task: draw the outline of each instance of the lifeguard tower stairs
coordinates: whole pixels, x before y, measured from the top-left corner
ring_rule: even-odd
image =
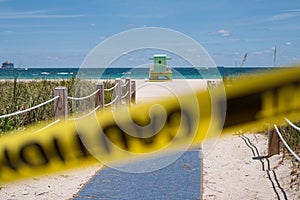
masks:
[[[156,54],[158,55],[154,55],[153,58],[149,58],[149,59],[154,61],[153,65],[150,66],[149,71],[149,81],[172,81],[172,71],[170,66],[167,66],[167,60],[169,60],[172,58],[167,58],[167,56],[162,54]]]

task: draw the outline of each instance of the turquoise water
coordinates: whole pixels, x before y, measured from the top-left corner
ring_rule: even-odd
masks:
[[[18,69],[11,70],[7,69],[0,69],[0,79],[14,79],[14,77],[21,79],[69,79],[73,77],[79,76],[80,78],[101,79],[109,79],[122,78],[129,77],[133,79],[144,79],[148,78],[148,68],[116,68],[98,69],[88,68],[84,69],[74,68],[27,68],[29,69],[21,68]],[[233,76],[241,74],[250,73],[256,71],[269,70],[273,68],[253,67],[249,68],[244,67],[240,68],[229,67],[205,68],[182,67],[178,68],[173,68],[173,79],[214,79],[223,77],[228,75]]]

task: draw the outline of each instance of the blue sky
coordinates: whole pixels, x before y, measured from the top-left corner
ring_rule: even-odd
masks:
[[[10,60],[14,62],[17,67],[79,66],[90,51],[102,41],[113,35],[133,28],[150,27],[159,27],[172,29],[183,33],[193,38],[205,48],[217,65],[228,66],[234,66],[235,62],[240,63],[245,53],[249,54],[244,66],[273,66],[273,57],[275,44],[277,51],[277,65],[284,65],[300,63],[300,2],[296,0],[176,0],[69,0],[0,0],[0,61]]]

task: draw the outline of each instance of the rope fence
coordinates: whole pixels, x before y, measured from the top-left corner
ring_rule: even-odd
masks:
[[[300,158],[299,157],[291,148],[285,140],[276,124],[274,124],[274,129],[272,132],[269,125],[268,132],[268,156],[272,156],[278,154],[280,154],[280,141],[281,141],[289,152],[295,157],[298,162],[300,162]],[[299,131],[300,133],[300,128],[290,121],[289,119],[285,118],[285,120],[288,124],[291,127],[297,131]]]
[[[116,84],[112,87],[107,89],[104,89],[104,91],[108,92],[114,90],[118,85],[118,83]]]
[[[126,97],[128,97],[126,96],[130,93],[127,91],[122,97],[121,95],[121,99],[124,99]]]
[[[96,91],[87,96],[83,97],[74,97],[68,96],[67,98],[71,100],[84,100],[89,98],[95,95],[99,92],[99,89],[96,90]]]
[[[118,97],[117,95],[112,101],[106,104],[104,104],[104,108],[105,107],[109,106],[113,104],[117,101]]]
[[[123,104],[129,105],[136,102],[135,98],[136,98],[135,92],[136,90],[136,86],[135,81],[131,81],[131,78],[126,78],[125,82],[123,85],[121,79],[117,78],[113,87],[109,88],[104,88],[103,82],[98,83],[96,86],[96,90],[92,93],[86,96],[82,97],[74,97],[68,96],[68,92],[66,87],[59,86],[54,89],[54,97],[44,102],[29,108],[11,113],[0,116],[0,119],[22,114],[33,110],[41,107],[54,101],[54,115],[55,121],[40,130],[45,129],[57,123],[62,119],[68,120],[68,100],[76,101],[80,101],[88,99],[94,96],[95,98],[95,107],[92,111],[85,115],[77,118],[73,118],[69,120],[74,120],[83,118],[90,115],[96,111],[104,108],[105,107],[114,105],[115,104],[117,108]],[[105,92],[109,92],[111,91],[115,91],[115,98],[108,103],[105,104],[105,97],[104,99]],[[126,91],[124,95],[122,95],[122,91]],[[125,103],[121,103],[123,99],[125,99]]]
[[[274,125],[274,127],[280,139],[284,145],[288,150],[296,159],[299,163],[300,161],[300,157],[292,150],[284,139],[277,126],[278,125]]]
[[[97,111],[100,107],[101,106],[98,106],[95,108],[90,112],[82,116],[75,118],[71,118],[67,120],[75,120],[73,121],[83,119],[91,115]]]
[[[108,88],[104,88],[103,82],[97,83],[95,92],[83,97],[72,97],[67,95],[67,87],[59,87],[55,88],[55,95],[60,97],[55,103],[55,119],[63,118],[68,119],[68,100],[76,101],[85,100],[90,98],[94,96],[95,98],[95,109],[90,112],[84,116],[87,116],[97,110],[100,110],[106,107],[114,105],[115,107],[119,107],[122,105],[129,105],[136,102],[136,96],[135,92],[136,90],[136,86],[135,81],[131,81],[131,78],[126,78],[124,85],[120,78],[116,78],[114,86]],[[109,103],[105,103],[105,92],[111,92],[114,91],[115,97]],[[78,118],[72,118],[72,120],[81,119],[83,116]]]
[[[122,84],[122,87],[126,87],[127,86],[129,82],[124,82],[126,83]]]
[[[0,119],[13,116],[25,113],[38,108],[43,106],[54,101],[59,98],[59,96],[55,96],[55,97],[49,100],[35,106],[31,107],[27,109],[22,110],[12,113],[0,116]]]
[[[300,132],[300,128],[294,124],[286,118],[285,119],[288,123],[288,124],[298,131]]]
[[[46,129],[50,127],[59,122],[60,122],[59,118],[58,120],[56,120],[53,122],[38,130],[32,133],[34,134]]]

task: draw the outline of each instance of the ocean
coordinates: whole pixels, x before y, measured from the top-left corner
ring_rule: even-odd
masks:
[[[69,79],[73,77],[76,77],[92,79],[107,79],[124,78],[129,77],[133,79],[148,79],[148,68],[134,68],[122,67],[116,68],[114,67],[105,69],[99,68],[98,69],[92,68],[78,69],[80,68],[26,68],[4,69],[0,69],[0,80],[11,79],[17,78],[18,79]],[[201,67],[197,68],[193,67],[180,67],[176,68],[173,68],[173,79],[216,79],[221,78],[225,76],[233,76],[266,70],[270,70],[275,68],[259,67],[228,67],[206,68]]]

